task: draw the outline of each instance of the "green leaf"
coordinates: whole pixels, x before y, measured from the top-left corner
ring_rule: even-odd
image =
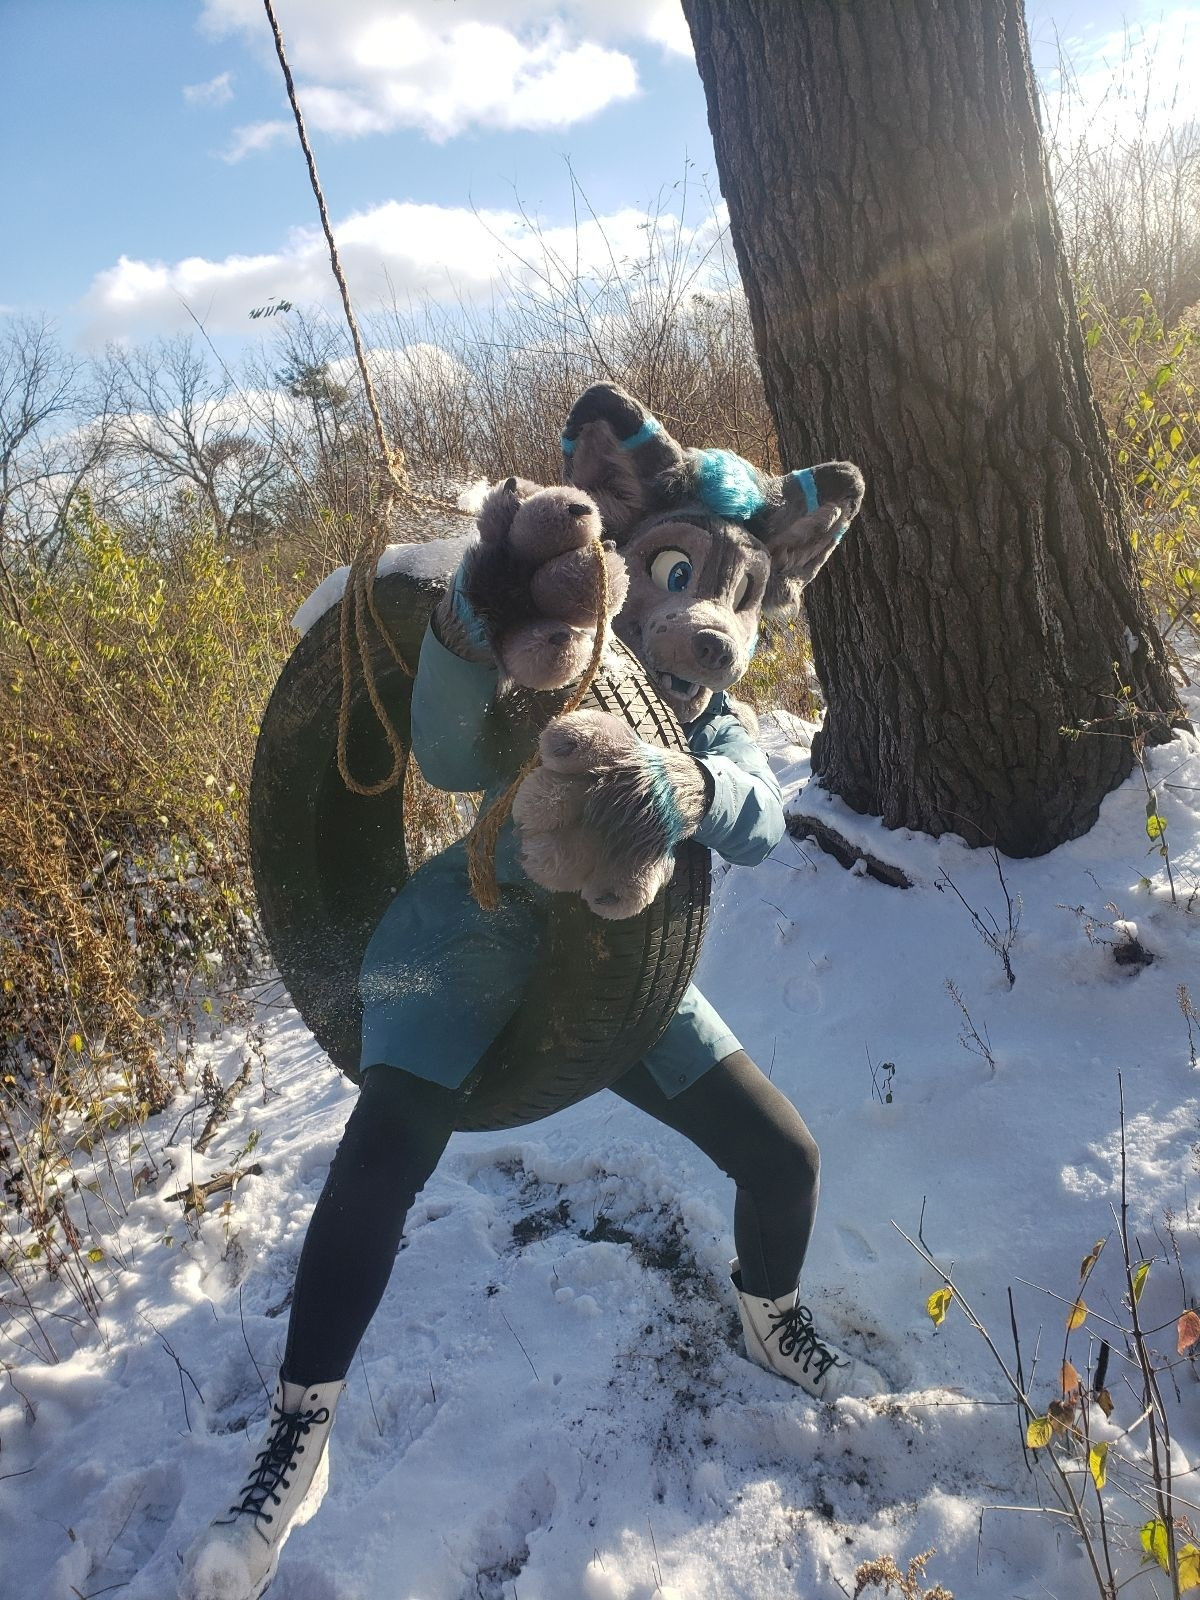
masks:
[[[1132,1286],[1132,1297],[1135,1305],[1139,1303],[1144,1286],[1150,1267],[1150,1262],[1141,1262],[1133,1275]]]
[[[1159,814],[1155,813],[1147,816],[1146,825],[1146,833],[1149,839],[1153,841],[1159,840],[1165,832],[1167,827],[1166,819]]]
[[[954,1291],[948,1287],[944,1287],[933,1292],[927,1300],[926,1311],[936,1327],[940,1327],[944,1321],[948,1308],[952,1301]]]
[[[1143,1550],[1158,1563],[1164,1572],[1169,1571],[1169,1553],[1168,1534],[1166,1526],[1160,1519],[1154,1519],[1144,1524],[1140,1534]]]
[[[1035,1449],[1044,1447],[1050,1443],[1053,1433],[1052,1425],[1047,1417],[1031,1418],[1027,1427],[1026,1436],[1026,1443],[1030,1448]]]
[[[105,1254],[102,1248],[97,1247],[87,1251],[87,1259],[93,1263],[97,1263],[103,1260]]]

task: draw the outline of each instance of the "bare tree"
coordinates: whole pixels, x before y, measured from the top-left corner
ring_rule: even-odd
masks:
[[[214,367],[189,338],[179,337],[147,346],[111,349],[106,360],[122,415],[114,439],[116,451],[139,472],[141,490],[178,497],[181,491],[195,493],[217,533],[248,545],[262,538],[265,511],[279,466],[266,442],[255,432],[252,416],[237,384],[226,370]]]
[[[53,449],[52,438],[68,428],[76,416],[81,378],[80,363],[63,352],[48,321],[27,319],[6,320],[0,330],[0,555],[15,541],[25,549],[44,522],[46,490],[64,468],[63,453]],[[54,505],[61,506],[62,494],[54,496]]]

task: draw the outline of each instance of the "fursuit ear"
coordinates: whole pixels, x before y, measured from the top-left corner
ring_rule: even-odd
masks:
[[[839,461],[791,472],[772,484],[771,503],[753,528],[766,547],[771,559],[771,573],[763,603],[764,614],[779,618],[795,614],[804,588],[832,555],[861,506],[866,487],[861,471],[851,462]]]
[[[614,384],[602,383],[591,386],[573,405],[563,431],[562,440],[566,481],[587,491],[601,509],[605,534],[619,544],[641,517],[660,503],[663,485],[680,466],[684,457],[682,449],[642,404]]]
[[[513,475],[489,489],[475,520],[484,545],[498,545],[505,537],[521,504],[540,490],[538,485]]]

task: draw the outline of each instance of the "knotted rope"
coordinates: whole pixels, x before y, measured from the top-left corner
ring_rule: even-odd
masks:
[[[470,516],[454,502],[414,491],[403,451],[389,443],[310,144],[272,0],[263,0],[340,294],[379,449],[380,472],[369,526],[351,563],[339,616],[341,683],[337,738],[338,770],[348,790],[372,798],[394,787],[405,770],[405,749],[378,690],[367,626],[368,615],[396,665],[411,678],[415,671],[401,656],[378,610],[373,591],[379,562],[386,545],[390,515],[398,500]],[[360,783],[350,772],[347,757],[352,681],[351,635],[352,630],[368,695],[392,754],[392,770],[383,778],[371,784]],[[494,860],[497,840],[521,783],[541,764],[537,748],[508,788],[476,821],[467,842],[471,890],[484,910],[495,910],[499,903]],[[597,614],[593,647],[588,667],[561,714],[577,710],[595,679],[604,651],[609,597],[606,560],[598,537],[591,542],[597,573]]]
[[[411,678],[413,670],[398,651],[379,613],[373,593],[378,563],[386,544],[390,517],[397,500],[418,501],[460,511],[456,505],[414,493],[403,452],[389,443],[328,212],[272,0],[263,0],[330,256],[332,269],[338,286],[379,450],[380,471],[368,528],[351,563],[340,611],[339,628],[341,687],[337,737],[338,770],[347,788],[358,795],[374,797],[394,787],[404,773],[405,748],[384,704],[377,685],[367,625],[369,615],[394,662]],[[371,784],[360,783],[348,769],[347,750],[352,688],[351,634],[353,629],[368,697],[392,752],[392,770],[383,778]]]

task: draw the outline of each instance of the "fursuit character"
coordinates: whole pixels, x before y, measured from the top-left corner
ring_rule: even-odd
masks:
[[[436,610],[422,645],[412,701],[412,745],[426,779],[444,790],[502,792],[512,772],[497,741],[495,707],[503,698],[560,689],[578,679],[591,654],[597,604],[591,539],[605,535],[611,626],[641,661],[683,725],[690,754],[644,745],[622,721],[592,710],[557,716],[541,735],[542,766],[524,781],[496,848],[500,909],[484,913],[470,895],[464,842],[425,862],[393,900],[370,941],[359,976],[363,1007],[362,1086],[307,1232],[293,1291],[287,1342],[266,1432],[229,1507],[195,1542],[185,1564],[184,1600],[254,1600],[270,1583],[287,1533],[319,1506],[328,1473],[326,1445],[345,1376],[390,1277],[408,1210],[441,1156],[455,1123],[456,1092],[516,1008],[536,960],[547,896],[577,892],[598,915],[620,919],[642,910],[667,878],[678,841],[692,836],[735,864],[761,862],[785,832],[780,790],[754,739],[754,716],[728,694],[750,664],[762,615],[787,615],[859,511],[864,481],[855,466],[837,461],[772,479],[728,451],[682,449],[638,403],[614,386],[595,385],[574,405],[563,434],[566,485],[543,489],[514,477],[491,489],[478,517],[479,533]],[[818,1300],[797,1287],[818,1200],[819,1151],[799,1113],[753,1062],[709,1002],[692,985],[660,1042],[612,1087],[621,1098],[694,1141],[736,1184],[732,1274],[749,1358],[820,1400],[881,1392],[880,1375],[830,1342]]]

